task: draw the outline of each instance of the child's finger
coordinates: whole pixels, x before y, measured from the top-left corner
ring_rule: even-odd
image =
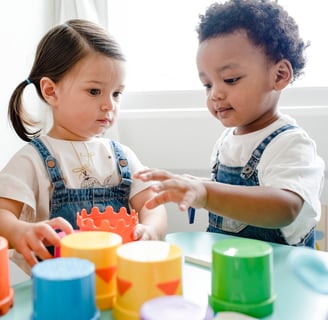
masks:
[[[31,268],[32,267],[38,262],[38,261],[32,250],[28,247],[26,246],[22,248],[20,248],[19,252],[21,253],[25,260]]]
[[[56,218],[46,221],[46,223],[52,227],[54,229],[59,229],[67,234],[69,234],[73,232],[74,231],[72,225],[66,220],[61,217],[56,217]]]

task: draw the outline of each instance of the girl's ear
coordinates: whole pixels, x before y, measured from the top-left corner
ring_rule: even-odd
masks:
[[[50,105],[55,105],[57,99],[56,92],[56,84],[50,78],[46,77],[42,77],[40,81],[40,88],[43,96],[46,102]]]
[[[284,59],[276,63],[275,68],[275,81],[274,86],[275,90],[281,90],[285,88],[288,84],[290,84],[293,78],[293,71],[291,63],[288,60]]]

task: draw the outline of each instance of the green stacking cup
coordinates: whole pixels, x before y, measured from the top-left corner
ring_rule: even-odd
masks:
[[[209,304],[216,313],[220,311],[233,311],[243,313],[258,318],[266,317],[272,313],[275,297],[272,286],[273,264],[273,253],[271,245],[262,241],[243,238],[232,238],[215,243],[212,248],[211,291],[211,295],[209,295]]]

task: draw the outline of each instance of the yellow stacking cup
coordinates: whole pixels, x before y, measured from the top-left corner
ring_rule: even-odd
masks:
[[[180,248],[172,244],[162,241],[138,241],[124,244],[117,249],[117,296],[113,308],[113,315],[115,320],[139,320],[139,310],[145,302],[156,297],[172,295],[182,295],[182,253]]]
[[[96,284],[96,302],[97,306],[100,310],[111,309],[116,295],[116,279],[117,265],[116,250],[122,243],[122,238],[118,234],[104,231],[84,231],[70,234],[65,236],[61,239],[60,250],[60,257],[75,257],[89,260],[95,264]]]

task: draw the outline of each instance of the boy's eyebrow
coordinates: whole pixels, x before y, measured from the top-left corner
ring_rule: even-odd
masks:
[[[227,64],[223,66],[218,67],[215,71],[218,73],[222,73],[223,72],[230,69],[232,70],[234,69],[238,69],[240,66],[240,64],[236,63],[230,63],[228,64]],[[203,71],[199,72],[199,77],[205,77],[206,75]]]
[[[230,63],[228,64],[227,64],[223,66],[218,68],[217,70],[218,72],[222,72],[228,69],[235,69],[241,66],[239,65],[241,64],[235,63]]]

